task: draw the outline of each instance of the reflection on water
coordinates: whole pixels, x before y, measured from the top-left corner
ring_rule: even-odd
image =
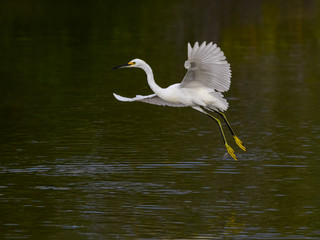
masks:
[[[164,7],[156,3],[140,4],[116,3],[75,4],[71,2],[62,5],[24,4],[1,3],[0,25],[4,35],[0,41],[0,49],[3,60],[0,66],[1,102],[0,136],[1,162],[0,169],[1,239],[114,239],[318,239],[320,235],[319,188],[319,166],[320,154],[318,146],[320,131],[318,106],[319,102],[319,23],[318,2],[309,1],[271,2],[257,1],[253,4],[246,1],[210,1],[188,2],[171,1]],[[232,87],[226,95],[230,104],[227,116],[248,150],[244,153],[234,145],[239,162],[233,161],[226,153],[215,122],[190,109],[174,109],[141,104],[120,103],[113,98],[112,92],[130,96],[150,93],[143,73],[137,70],[112,72],[111,67],[137,57],[147,60],[153,68],[160,86],[166,86],[182,79],[184,72],[183,65],[186,55],[186,42],[213,40],[221,46],[231,64],[233,72]]]

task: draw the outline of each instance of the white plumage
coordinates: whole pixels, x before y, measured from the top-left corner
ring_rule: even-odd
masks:
[[[181,83],[174,84],[166,88],[159,87],[155,82],[152,70],[147,63],[140,59],[135,59],[126,64],[113,68],[133,67],[140,68],[144,70],[147,76],[148,83],[154,94],[144,96],[138,95],[133,98],[122,97],[114,93],[115,98],[124,102],[129,102],[138,101],[156,105],[176,107],[190,107],[207,115],[213,119],[218,123],[225,145],[230,155],[236,160],[233,149],[228,145],[220,122],[221,121],[204,110],[212,111],[217,113],[224,119],[236,142],[241,149],[245,151],[245,148],[240,140],[235,135],[223,112],[228,109],[228,103],[222,93],[228,91],[230,87],[231,72],[229,64],[220,48],[215,44],[203,42],[200,46],[197,41],[193,47],[188,43],[188,58],[184,65],[187,70],[187,72]]]
[[[215,90],[221,92],[229,91],[231,74],[230,65],[226,60],[224,54],[216,44],[209,43],[207,46],[204,41],[200,47],[197,42],[192,49],[191,46],[188,42],[188,59],[185,63],[185,68],[188,69],[187,73],[184,78],[181,84],[181,87],[189,87],[191,88],[204,87]]]

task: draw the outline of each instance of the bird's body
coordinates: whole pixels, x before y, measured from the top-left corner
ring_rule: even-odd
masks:
[[[146,96],[137,95],[135,98],[128,98],[113,94],[119,101],[139,101],[157,105],[176,107],[191,107],[209,116],[217,122],[226,147],[230,155],[236,160],[233,149],[228,145],[223,131],[221,125],[220,120],[214,117],[205,110],[216,112],[224,119],[235,140],[239,147],[245,151],[245,149],[241,142],[234,133],[223,112],[228,109],[228,103],[222,93],[228,90],[230,86],[231,71],[229,63],[227,62],[223,52],[214,44],[204,42],[201,46],[197,43],[192,47],[188,43],[188,59],[185,63],[185,68],[188,70],[182,82],[171,85],[166,88],[162,88],[155,83],[154,76],[151,68],[147,63],[140,59],[135,59],[126,64],[113,68],[115,69],[125,67],[135,67],[143,69],[147,76],[148,83],[154,94]]]
[[[216,92],[212,91],[212,89],[202,88],[197,88],[193,89],[181,87],[181,84],[177,83],[179,84],[174,84],[164,89],[157,94],[161,98],[166,101],[172,103],[180,104],[186,107],[191,107],[200,106],[205,108],[209,107],[213,108],[217,110],[223,111],[227,110],[228,106],[227,102]]]

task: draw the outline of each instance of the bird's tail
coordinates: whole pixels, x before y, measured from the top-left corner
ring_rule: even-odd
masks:
[[[216,99],[216,103],[215,101],[214,106],[207,106],[210,108],[215,110],[222,111],[222,112],[227,110],[229,106],[228,102],[227,101],[224,97],[222,93],[220,92],[211,92],[211,93]]]

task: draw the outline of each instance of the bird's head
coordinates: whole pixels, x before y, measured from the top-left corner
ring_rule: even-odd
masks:
[[[132,60],[126,64],[121,65],[113,68],[114,71],[114,69],[125,68],[130,68],[132,67],[141,68],[146,64],[143,60],[139,59],[134,59]]]

